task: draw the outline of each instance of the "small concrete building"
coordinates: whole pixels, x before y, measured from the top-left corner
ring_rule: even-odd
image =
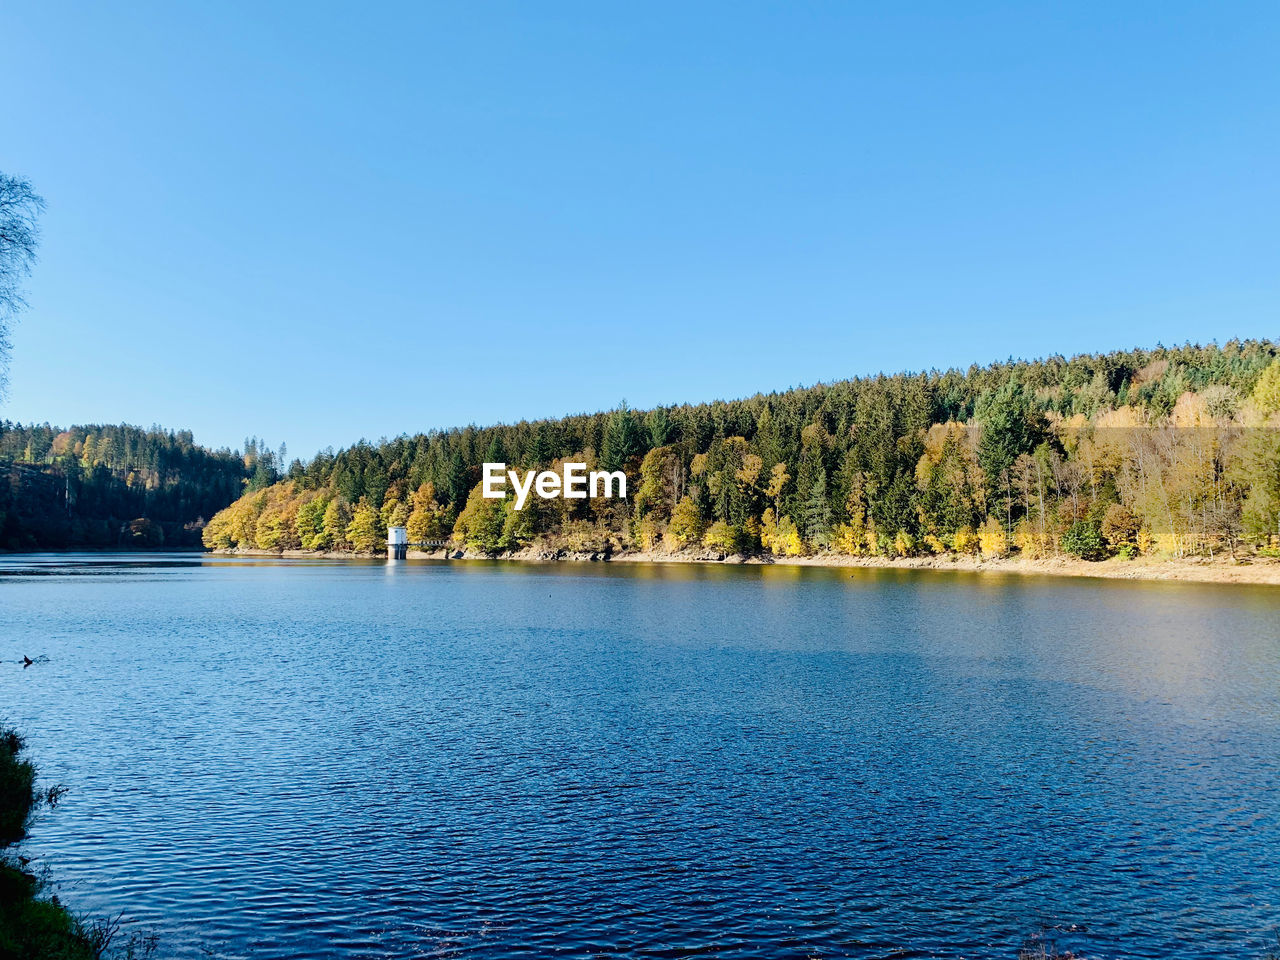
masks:
[[[388,530],[387,551],[388,559],[402,560],[407,558],[408,542],[407,528],[402,526],[390,526]]]

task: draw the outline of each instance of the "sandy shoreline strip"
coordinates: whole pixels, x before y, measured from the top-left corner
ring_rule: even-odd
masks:
[[[409,551],[409,559],[478,559],[538,563],[586,562],[683,564],[738,564],[848,568],[922,570],[1048,576],[1280,586],[1280,560],[1256,557],[1238,560],[1214,558],[1108,560],[1095,562],[1066,558],[1028,560],[1019,558],[983,560],[968,556],[942,556],[911,558],[857,557],[830,554],[804,557],[719,557],[705,553],[685,554],[633,552],[619,553],[605,557],[598,554],[568,554],[556,556],[534,547],[511,554],[490,557],[483,554]],[[279,557],[301,559],[377,559],[382,555],[333,552],[241,550],[213,550],[218,555],[253,557]]]
[[[1017,558],[985,561],[970,557],[885,558],[821,555],[817,556],[774,559],[762,562],[787,565],[847,568],[926,570],[1044,576],[1087,577],[1111,579],[1187,581],[1192,582],[1280,585],[1280,562],[1267,559],[1250,559],[1245,561],[1194,559],[1138,559],[1126,561],[1115,559],[1095,562],[1064,558],[1029,560]],[[671,562],[672,558],[659,555],[629,554],[612,558],[610,562]],[[713,561],[685,561],[675,558],[676,562],[717,562]]]

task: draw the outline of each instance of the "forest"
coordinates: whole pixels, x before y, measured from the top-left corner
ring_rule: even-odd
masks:
[[[406,525],[414,542],[449,538],[457,548],[490,555],[537,545],[555,551],[810,555],[827,553],[895,557],[941,554],[1082,558],[1275,554],[1280,543],[1280,347],[1273,341],[1230,342],[1000,363],[960,370],[866,377],[726,402],[611,411],[517,424],[442,430],[321,454],[306,464],[296,460],[278,482],[250,490],[207,523],[202,538],[208,548],[375,552],[390,525]],[[516,469],[560,469],[566,459],[628,474],[628,500],[531,500],[524,509],[480,495],[480,464],[500,461]]]
[[[245,452],[212,451],[195,444],[191,433],[126,426],[79,426],[64,430],[44,424],[27,426],[0,420],[0,548],[11,550],[60,549],[75,547],[199,547],[204,522],[248,490],[264,489],[279,480],[282,453],[271,452],[257,439],[246,440]]]

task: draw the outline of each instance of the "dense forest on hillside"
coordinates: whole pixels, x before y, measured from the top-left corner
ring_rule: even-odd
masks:
[[[538,543],[570,550],[638,549],[676,551],[697,547],[726,553],[909,555],[950,552],[1039,557],[1064,553],[1088,558],[1154,553],[1178,556],[1274,548],[1280,525],[1280,352],[1275,342],[1230,342],[1221,346],[1185,346],[856,379],[734,401],[610,412],[484,428],[468,427],[357,446],[292,466],[280,483],[248,493],[209,522],[203,541],[212,548],[376,550],[390,525],[408,525],[411,541],[451,537],[458,546],[492,553]],[[628,500],[533,499],[518,512],[513,501],[481,498],[480,464],[501,461],[517,469],[558,468],[566,459],[628,474]]]
[[[190,433],[125,426],[79,426],[64,430],[44,424],[26,426],[0,420],[0,549],[55,549],[80,546],[198,546],[204,522],[247,490],[266,488],[279,479],[279,455],[263,448],[259,440],[246,440],[246,452],[211,451],[195,444]]]

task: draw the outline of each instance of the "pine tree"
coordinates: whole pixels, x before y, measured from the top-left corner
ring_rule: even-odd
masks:
[[[603,469],[611,471],[623,469],[632,456],[643,449],[643,442],[639,425],[634,413],[624,402],[609,415],[604,432],[600,460]]]
[[[804,537],[808,542],[817,546],[825,546],[829,544],[832,519],[832,512],[827,493],[826,471],[819,468],[817,478],[810,488],[809,496],[804,506]]]

